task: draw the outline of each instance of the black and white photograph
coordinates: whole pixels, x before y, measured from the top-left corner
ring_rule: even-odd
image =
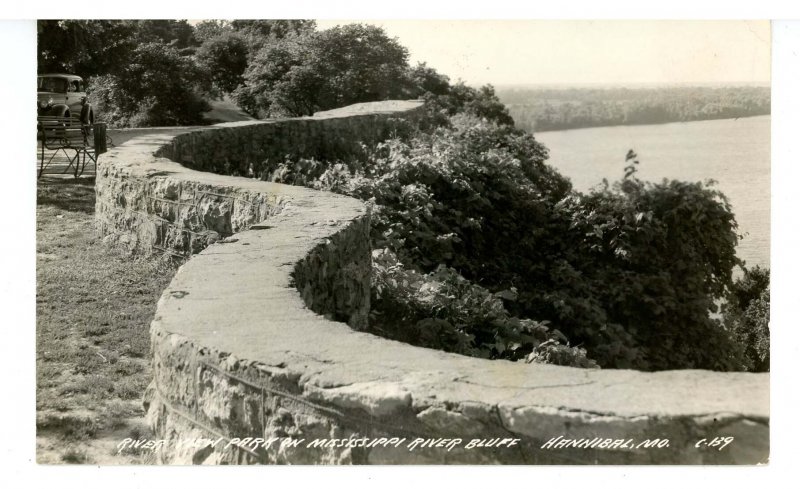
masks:
[[[776,27],[770,20],[438,19],[241,18],[40,18],[36,23],[36,146],[31,132],[24,184],[35,188],[35,464],[42,466],[267,465],[769,466],[771,459],[770,302],[773,195],[773,39]]]

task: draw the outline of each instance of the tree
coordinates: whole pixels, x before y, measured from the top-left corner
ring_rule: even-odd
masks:
[[[77,74],[85,78],[111,72],[127,63],[136,45],[135,35],[137,28],[135,21],[93,20],[39,20],[37,23],[38,69],[40,73],[49,72],[64,72]]]
[[[221,20],[204,20],[194,25],[194,37],[198,42],[203,43],[209,39],[220,36],[225,33],[233,32],[233,27],[229,21]]]
[[[236,32],[224,31],[217,35],[206,39],[196,52],[196,58],[215,88],[223,92],[231,92],[244,82],[243,75],[248,63],[248,47],[244,38]]]
[[[352,103],[372,101],[400,97],[402,93],[398,81],[403,80],[407,69],[408,51],[394,38],[389,38],[382,29],[371,25],[351,24],[322,31],[314,38],[313,49],[322,75],[326,78],[325,91],[321,94],[319,103],[325,108],[341,107]]]
[[[240,33],[264,38],[279,39],[283,38],[289,35],[294,35],[313,32],[316,27],[316,21],[303,19],[266,19],[252,20],[241,19],[237,20],[233,20],[230,24],[232,28]]]
[[[500,102],[492,86],[486,85],[477,89],[468,86],[461,81],[454,85],[450,85],[445,89],[439,85],[433,85],[440,93],[428,92],[423,95],[429,111],[440,112],[448,117],[461,113],[466,113],[497,124],[513,126],[514,121],[504,104]],[[428,75],[426,82],[430,85],[432,76]]]
[[[450,83],[448,77],[437,72],[434,68],[430,67],[425,63],[419,63],[414,67],[409,69],[408,75],[409,89],[409,98],[418,98],[428,94],[432,96],[440,96],[447,95],[450,91]]]
[[[171,45],[179,50],[198,45],[199,44],[194,34],[195,32],[194,28],[185,20],[148,19],[146,20],[137,20],[137,26],[136,35],[138,43],[149,43],[158,42]]]
[[[463,112],[504,125],[513,125],[513,120],[490,84],[475,90],[461,82],[451,86],[448,78],[423,63],[412,68],[408,66],[408,51],[395,39],[389,38],[381,28],[357,23],[318,32],[306,30],[305,23],[294,31],[281,24],[280,37],[276,37],[276,25],[234,21],[232,25],[237,31],[262,40],[269,37],[256,52],[251,51],[249,63],[243,75],[244,84],[232,94],[240,107],[258,117],[298,116],[361,102],[379,101],[395,98],[425,98],[430,115],[440,115],[439,123],[446,123],[444,118]]]
[[[291,34],[264,45],[253,57],[244,75],[245,85],[234,93],[234,97],[242,108],[256,115],[267,116],[287,115],[297,116],[357,103],[402,97],[407,67],[407,51],[394,39],[389,38],[380,28],[368,25],[352,24],[323,31]]]
[[[233,92],[233,98],[241,108],[258,117],[266,117],[282,115],[296,115],[313,113],[314,95],[308,82],[302,83],[298,80],[301,74],[300,66],[308,51],[305,36],[293,35],[287,38],[275,41],[268,46],[258,51],[251,60],[243,76],[245,83]],[[301,87],[294,93],[289,89],[293,87]]]
[[[286,37],[297,36],[302,36],[314,33],[316,29],[316,21],[304,19],[265,19],[253,20],[239,19],[230,22],[230,27],[247,41],[249,52],[253,55],[266,46]]]
[[[186,55],[196,44],[193,27],[183,20],[46,20],[38,22],[39,72],[53,71],[75,73],[87,79],[90,97],[97,110],[98,120],[114,125],[129,126],[193,124],[202,122],[202,111],[209,108],[200,95],[201,72],[192,57]],[[229,78],[220,77],[220,82],[232,83]]]
[[[200,74],[190,58],[181,56],[176,48],[160,43],[149,43],[138,46],[132,53],[130,62],[119,69],[116,73],[97,77],[91,80],[93,91],[90,96],[94,105],[98,108],[98,116],[112,125],[127,126],[187,125],[202,123],[202,112],[208,109],[208,105],[199,95],[196,84]]]

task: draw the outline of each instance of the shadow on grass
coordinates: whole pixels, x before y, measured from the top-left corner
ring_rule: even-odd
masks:
[[[37,205],[50,205],[65,210],[90,214],[94,213],[95,199],[95,177],[82,178],[44,177],[39,180],[37,187]]]

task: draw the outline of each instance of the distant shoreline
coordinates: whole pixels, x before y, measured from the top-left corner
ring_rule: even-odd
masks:
[[[695,87],[702,88],[731,88],[746,87],[771,88],[771,81],[741,81],[739,82],[693,82],[671,83],[648,82],[620,84],[608,83],[543,83],[539,84],[535,83],[531,84],[492,84],[496,90],[500,91],[529,90],[558,90],[581,89],[606,90],[629,89],[629,90],[650,89],[691,88]],[[473,85],[479,86],[482,84],[475,84]]]
[[[591,125],[568,128],[561,128],[538,130],[532,131],[527,129],[523,129],[532,134],[538,134],[548,132],[563,132],[588,129],[623,127],[655,126],[659,125],[678,124],[713,121],[730,120],[742,119],[758,117],[768,117],[772,115],[768,113],[766,114],[755,114],[738,117],[726,117],[670,121],[646,123],[625,124]]]
[[[623,87],[609,88],[509,89],[497,90],[497,96],[506,106],[517,127],[527,131],[538,132],[624,125],[647,125],[680,122],[731,119],[771,114],[771,89],[767,87],[747,86],[725,87],[705,87],[693,85],[655,88],[633,88]]]

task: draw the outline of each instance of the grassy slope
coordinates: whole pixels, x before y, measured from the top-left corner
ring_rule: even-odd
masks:
[[[102,242],[94,233],[94,180],[45,179],[39,182],[37,212],[37,461],[45,463],[135,463],[143,459],[130,453],[125,456],[114,456],[116,443],[127,437],[149,437],[142,423],[141,397],[150,377],[148,328],[159,296],[174,274],[174,266],[157,258],[135,258]]]

